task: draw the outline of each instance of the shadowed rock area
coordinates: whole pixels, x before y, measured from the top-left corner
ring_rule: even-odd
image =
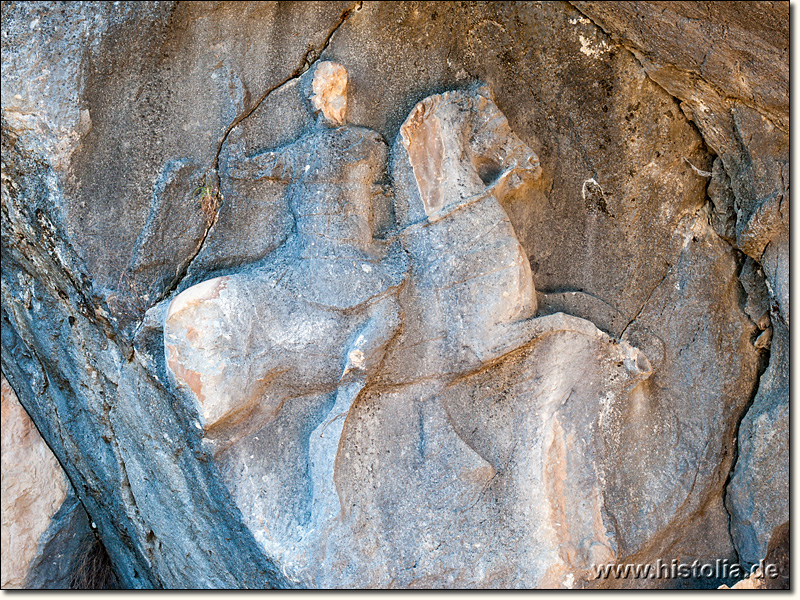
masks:
[[[535,3],[267,2],[4,2],[2,8],[2,209],[3,587],[240,588],[480,588],[719,587],[723,578],[595,579],[598,564],[756,562],[772,556],[788,579],[789,435],[788,3],[606,2]]]

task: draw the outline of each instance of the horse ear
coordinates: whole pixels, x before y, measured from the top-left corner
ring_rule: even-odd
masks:
[[[485,84],[481,84],[480,86],[476,88],[476,93],[481,96],[489,100],[494,103],[495,101],[494,95],[489,85]]]

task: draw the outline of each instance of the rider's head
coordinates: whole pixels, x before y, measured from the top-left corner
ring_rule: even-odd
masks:
[[[347,97],[348,75],[346,69],[340,64],[328,61],[324,61],[317,65],[313,78],[311,94],[309,98],[316,114],[321,113],[329,124],[338,126],[344,124],[347,105]]]

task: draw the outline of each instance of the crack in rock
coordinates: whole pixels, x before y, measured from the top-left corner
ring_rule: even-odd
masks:
[[[218,169],[221,152],[232,130],[240,124],[258,109],[267,98],[304,74],[318,61],[327,49],[336,33],[353,13],[361,9],[362,1],[355,3],[343,12],[336,23],[328,32],[319,50],[311,46],[303,56],[299,64],[291,74],[275,85],[269,88],[255,101],[251,107],[233,119],[227,128],[218,144],[211,170],[216,193],[219,197],[212,217],[209,221],[195,250],[177,271],[175,281],[153,302],[153,307],[175,293],[186,276],[191,265],[196,258],[200,254],[211,231],[217,222],[224,199],[219,195],[220,183]]]

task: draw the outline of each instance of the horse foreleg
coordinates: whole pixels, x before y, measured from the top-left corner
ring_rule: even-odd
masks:
[[[340,514],[342,509],[334,478],[336,459],[347,416],[355,400],[382,359],[389,341],[392,339],[400,324],[399,308],[394,296],[387,296],[370,307],[368,320],[357,332],[345,355],[345,363],[337,389],[334,403],[323,422],[313,431],[309,440],[310,475],[314,486],[312,514],[309,525],[314,528],[326,527]]]

